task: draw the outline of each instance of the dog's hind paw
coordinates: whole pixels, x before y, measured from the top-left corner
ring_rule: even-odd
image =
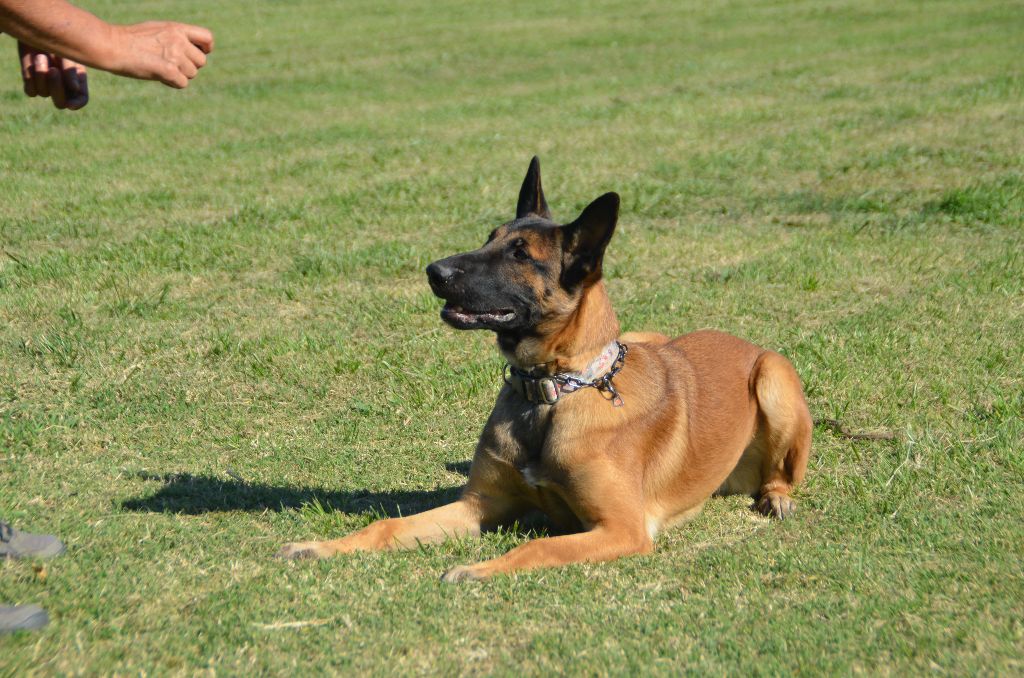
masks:
[[[276,555],[277,558],[286,559],[314,559],[326,557],[328,554],[320,552],[323,551],[316,542],[300,542],[296,543],[288,543],[282,546]]]
[[[779,493],[769,492],[762,496],[757,504],[757,510],[765,516],[772,517],[782,520],[792,517],[796,509],[796,504],[788,495]]]
[[[448,583],[454,583],[484,580],[485,576],[481,574],[472,566],[459,566],[451,569],[444,573],[441,577],[441,581]]]

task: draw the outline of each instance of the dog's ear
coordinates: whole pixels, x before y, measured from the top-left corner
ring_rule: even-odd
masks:
[[[563,265],[561,279],[562,286],[567,289],[574,289],[582,284],[587,285],[594,283],[601,278],[603,254],[613,234],[617,221],[620,199],[617,193],[612,192],[602,195],[587,206],[575,221],[562,227]]]
[[[522,185],[519,196],[516,213],[516,220],[532,214],[545,219],[551,219],[551,215],[542,190],[539,157],[533,156],[528,171]]]

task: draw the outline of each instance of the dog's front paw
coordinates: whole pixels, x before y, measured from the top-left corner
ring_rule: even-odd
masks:
[[[284,559],[315,559],[327,557],[330,553],[326,552],[323,546],[316,542],[297,542],[284,544],[275,556]]]
[[[441,581],[448,583],[454,583],[474,581],[481,581],[487,577],[474,566],[459,566],[449,570],[442,575]]]

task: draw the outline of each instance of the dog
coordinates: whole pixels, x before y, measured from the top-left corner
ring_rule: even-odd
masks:
[[[494,229],[481,249],[431,262],[426,271],[432,291],[445,302],[440,317],[453,328],[492,330],[507,364],[504,384],[478,442],[467,482],[458,501],[409,517],[385,519],[338,540],[286,544],[279,555],[289,558],[318,558],[355,551],[409,548],[457,537],[474,537],[540,508],[563,534],[533,539],[497,558],[448,570],[441,578],[448,582],[479,580],[498,574],[571,563],[603,561],[652,551],[656,534],[691,517],[715,494],[747,494],[762,514],[784,520],[795,512],[791,491],[805,476],[813,426],[799,377],[791,363],[781,355],[725,333],[703,329],[674,339],[655,332],[622,334],[602,279],[602,260],[617,223],[620,198],[609,192],[590,203],[574,222],[562,225],[553,222],[542,188],[539,161],[534,156],[520,190],[515,219]]]

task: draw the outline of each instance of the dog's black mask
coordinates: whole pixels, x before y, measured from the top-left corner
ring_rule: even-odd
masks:
[[[588,206],[577,220],[564,226],[553,222],[541,186],[539,160],[534,156],[521,188],[515,219],[495,229],[484,246],[471,252],[454,255],[430,264],[426,271],[432,291],[446,302],[441,312],[441,319],[459,329],[490,329],[502,334],[528,334],[544,321],[571,312],[582,290],[600,279],[604,251],[614,231],[620,198],[614,192],[603,195]]]

